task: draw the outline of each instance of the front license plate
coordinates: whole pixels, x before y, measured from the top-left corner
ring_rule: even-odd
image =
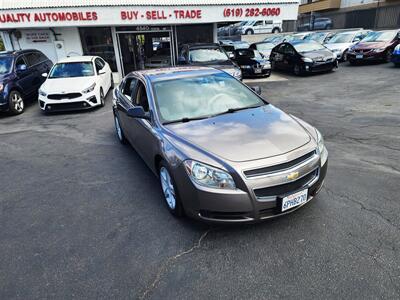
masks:
[[[256,69],[254,70],[255,74],[259,74],[263,71],[260,69]]]
[[[363,54],[358,54],[357,56],[356,54],[356,59],[362,59],[363,58]]]
[[[287,210],[300,205],[306,202],[307,202],[308,196],[308,189],[307,189],[300,191],[287,196],[282,199],[282,212],[286,211]]]

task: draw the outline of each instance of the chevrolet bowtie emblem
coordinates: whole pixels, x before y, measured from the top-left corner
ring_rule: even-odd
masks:
[[[294,180],[298,178],[299,176],[299,172],[293,172],[288,175],[287,176],[287,180]]]

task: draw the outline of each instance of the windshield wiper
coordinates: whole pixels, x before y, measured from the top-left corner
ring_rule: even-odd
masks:
[[[204,116],[200,117],[195,117],[191,118],[187,117],[184,117],[180,119],[169,121],[163,122],[164,125],[175,123],[183,123],[192,121],[196,120],[200,120],[209,118],[211,116]]]
[[[232,113],[242,110],[250,109],[260,107],[265,105],[263,104],[258,104],[256,105],[244,107],[232,108],[227,109],[227,110],[217,114],[212,115],[214,116],[223,115],[223,114]]]

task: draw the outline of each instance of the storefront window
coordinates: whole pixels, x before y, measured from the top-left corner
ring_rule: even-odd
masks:
[[[188,43],[213,43],[213,24],[199,24],[197,25],[182,25],[176,27],[178,47],[183,44]]]
[[[84,55],[93,55],[102,57],[106,61],[108,62],[113,72],[117,72],[116,60],[112,38],[111,32],[111,28],[107,27],[98,27],[94,28],[79,28],[81,40]]]

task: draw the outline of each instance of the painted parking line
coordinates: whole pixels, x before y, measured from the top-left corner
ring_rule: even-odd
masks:
[[[260,78],[248,79],[244,79],[243,82],[248,83],[266,82],[286,81],[288,80],[288,79],[282,76],[275,74],[271,74],[271,76],[267,78]]]

